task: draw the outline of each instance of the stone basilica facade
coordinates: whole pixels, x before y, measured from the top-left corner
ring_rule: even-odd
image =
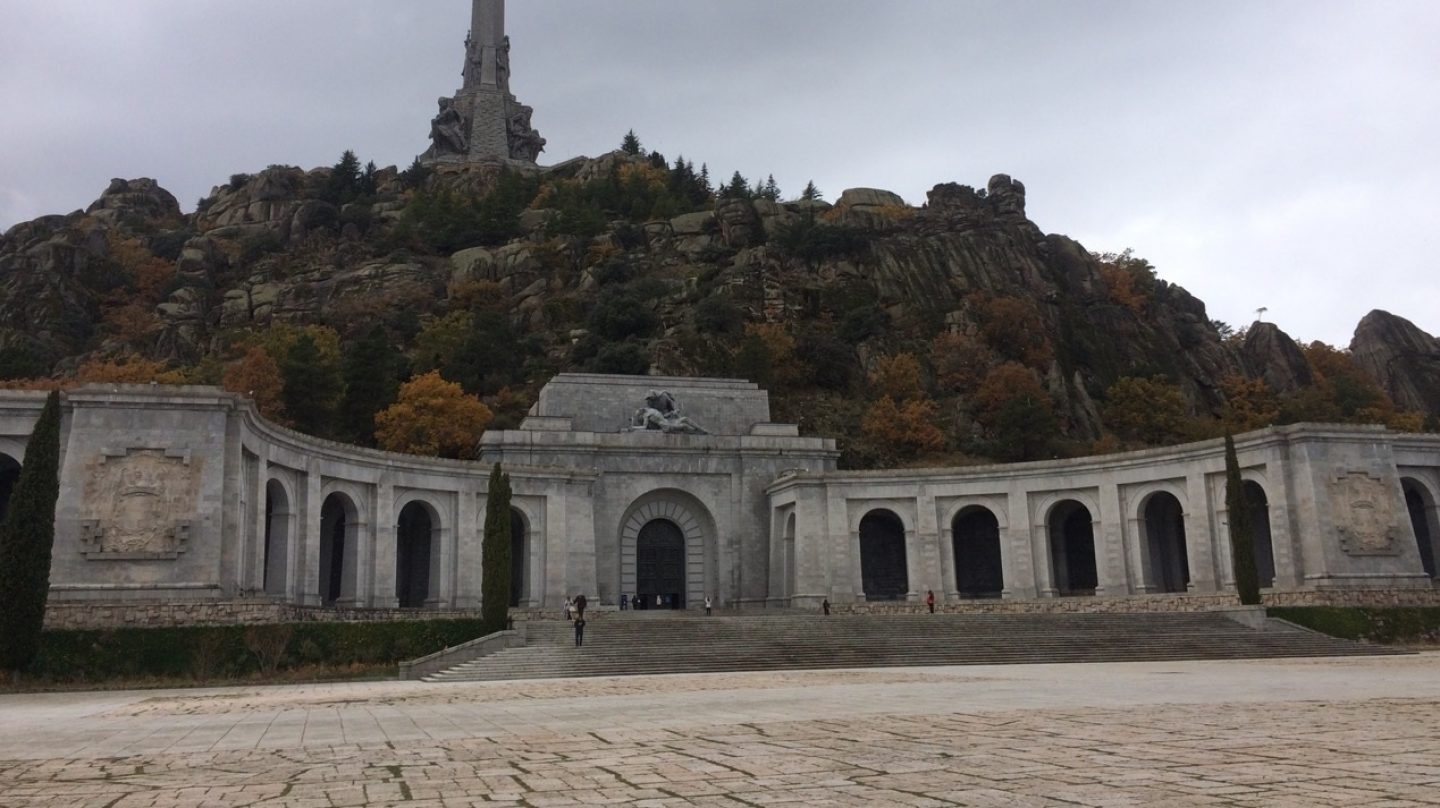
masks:
[[[420,610],[449,613],[478,609],[482,587],[481,548],[488,469],[499,461],[513,478],[512,584],[517,607],[554,608],[579,592],[605,607],[637,593],[692,608],[707,597],[728,608],[816,607],[824,598],[841,608],[883,609],[922,600],[931,589],[947,608],[1078,609],[1204,608],[1231,601],[1221,441],[1082,459],[955,469],[837,472],[835,443],[771,421],[767,393],[742,381],[578,375],[556,376],[518,430],[486,433],[479,464],[390,454],[318,440],[265,422],[247,400],[212,388],[93,386],[67,393],[62,428],[62,475],[52,573],[52,625],[171,621],[281,618],[275,609],[379,618]],[[1272,602],[1438,603],[1435,560],[1440,553],[1440,436],[1395,434],[1378,427],[1294,425],[1243,435],[1236,441],[1258,528],[1257,559]],[[0,392],[0,499],[7,495],[44,398],[37,393]]]

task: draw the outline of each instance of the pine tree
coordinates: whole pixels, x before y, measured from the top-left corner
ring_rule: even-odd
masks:
[[[346,150],[339,161],[334,165],[322,196],[327,201],[338,206],[351,202],[359,195],[363,178],[359,159],[352,150]]]
[[[821,193],[812,180],[808,182],[801,196],[801,200],[809,202],[821,201],[822,197]]]
[[[25,460],[15,485],[4,521],[0,525],[0,669],[16,675],[31,664],[38,650],[48,595],[54,537],[55,509],[59,491],[59,452],[60,408],[59,393],[51,391],[26,448]]]
[[[642,150],[641,144],[635,132],[632,129],[627,132],[622,142],[621,151],[628,155],[637,156],[641,154]]]
[[[778,202],[782,196],[781,191],[773,175],[768,176],[761,193],[761,198],[774,202]]]
[[[1249,504],[1246,498],[1233,437],[1227,433],[1225,440],[1226,480],[1226,505],[1228,513],[1232,568],[1240,601],[1244,605],[1257,605],[1261,603],[1258,576],[1253,547],[1253,531],[1250,522]]]
[[[730,181],[720,192],[720,197],[724,199],[748,199],[751,195],[751,191],[748,182],[738,170],[734,172]]]
[[[346,391],[340,403],[339,418],[344,437],[348,440],[366,446],[373,446],[375,442],[375,415],[395,402],[399,384],[397,374],[399,357],[391,345],[385,329],[377,324],[363,338],[348,346],[342,358],[342,369]]]
[[[358,183],[358,195],[362,197],[373,196],[378,192],[378,169],[376,165],[373,161],[369,161],[365,166],[363,174]]]
[[[495,463],[487,487],[486,512],[482,550],[482,617],[485,635],[505,629],[511,597],[511,491],[509,475],[502,472],[500,464]]]
[[[297,429],[308,434],[327,437],[335,433],[334,419],[336,406],[342,392],[343,380],[339,369],[332,359],[325,359],[310,333],[302,333],[288,351],[281,365],[283,379],[285,412]]]

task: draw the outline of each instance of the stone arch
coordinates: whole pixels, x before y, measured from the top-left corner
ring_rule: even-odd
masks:
[[[511,529],[510,607],[518,607],[525,603],[530,594],[526,591],[529,578],[530,564],[529,548],[531,539],[531,529],[527,516],[520,508],[512,506],[510,516]]]
[[[10,500],[21,469],[21,461],[5,452],[0,452],[0,521],[7,514]]]
[[[1268,495],[1264,486],[1261,482],[1247,476],[1242,483],[1242,490],[1252,531],[1252,546],[1259,585],[1264,588],[1273,586],[1276,572],[1275,565],[1272,528]]]
[[[901,516],[889,509],[878,508],[868,512],[861,518],[858,529],[862,588],[867,601],[906,600],[910,589],[906,540],[906,526]]]
[[[1440,578],[1440,565],[1436,562],[1440,555],[1440,517],[1437,513],[1437,499],[1435,493],[1421,479],[1406,476],[1401,478],[1402,490],[1424,572],[1432,579]]]
[[[323,499],[319,536],[320,552],[318,575],[318,587],[322,604],[327,605],[353,601],[356,595],[358,538],[360,522],[360,510],[352,496],[344,491],[334,491]]]
[[[427,500],[418,497],[409,499],[399,510],[394,539],[396,543],[395,593],[399,608],[424,608],[435,603],[438,580],[434,568],[440,552],[440,540],[443,524],[439,510]]]
[[[292,528],[294,517],[293,497],[286,483],[278,478],[272,477],[266,481],[262,573],[262,590],[266,595],[283,596],[288,592]]]
[[[621,592],[639,594],[639,540],[641,533],[650,523],[658,521],[668,522],[675,527],[683,538],[684,556],[684,600],[675,606],[686,607],[703,603],[707,593],[718,602],[714,576],[716,531],[712,516],[700,501],[688,493],[673,489],[663,489],[648,493],[636,500],[627,510],[620,524],[621,574]],[[650,558],[646,563],[655,563],[656,559]]]
[[[1045,522],[1047,530],[1048,548],[1052,585],[1059,596],[1093,595],[1098,587],[1098,570],[1093,516],[1089,507],[1077,499],[1062,499],[1049,508]]]
[[[999,598],[1004,590],[1003,560],[999,517],[990,508],[980,505],[969,505],[955,513],[951,524],[956,590],[962,598]]]
[[[1186,541],[1184,509],[1180,498],[1168,490],[1158,490],[1146,495],[1139,504],[1140,525],[1146,583],[1151,590],[1168,593],[1188,592],[1190,580],[1190,569]]]

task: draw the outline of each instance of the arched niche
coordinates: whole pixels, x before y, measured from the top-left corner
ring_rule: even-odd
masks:
[[[266,482],[265,502],[263,578],[262,589],[268,595],[283,596],[287,593],[293,508],[290,493],[280,480],[272,478]]]
[[[956,513],[952,522],[952,541],[957,593],[963,598],[1000,598],[1004,588],[1004,579],[999,521],[995,513],[984,506],[972,505]]]
[[[1269,502],[1268,496],[1263,486],[1254,480],[1245,480],[1242,484],[1242,491],[1252,532],[1252,549],[1259,584],[1263,589],[1273,586],[1276,573]]]
[[[320,539],[320,553],[318,575],[319,591],[322,604],[329,606],[355,598],[357,541],[360,521],[358,508],[351,496],[343,492],[333,492],[324,499],[321,510]]]
[[[866,601],[905,600],[910,592],[905,525],[900,516],[888,509],[876,509],[866,513],[859,523],[859,537],[862,586]]]
[[[436,599],[435,584],[432,567],[438,555],[441,520],[438,510],[431,504],[423,500],[415,499],[404,505],[398,516],[395,536],[396,546],[396,597],[400,608],[424,608]]]
[[[526,591],[530,567],[529,551],[530,537],[530,529],[528,520],[520,509],[512,507],[510,515],[511,532],[510,577],[510,607],[518,607],[527,601],[529,593]]]
[[[1057,503],[1050,509],[1046,522],[1053,587],[1059,596],[1075,596],[1094,595],[1098,585],[1098,578],[1093,517],[1088,507],[1077,500],[1067,499]]]
[[[1415,537],[1419,554],[1424,572],[1432,579],[1440,578],[1437,561],[1440,556],[1440,526],[1437,522],[1436,497],[1427,485],[1416,478],[1404,477],[1401,481],[1407,510]]]
[[[10,500],[22,466],[19,460],[7,453],[0,453],[0,521],[7,514]]]
[[[1187,592],[1190,582],[1190,570],[1186,540],[1183,505],[1175,495],[1167,491],[1158,491],[1147,496],[1141,504],[1141,528],[1145,551],[1147,584],[1155,591],[1170,593]]]

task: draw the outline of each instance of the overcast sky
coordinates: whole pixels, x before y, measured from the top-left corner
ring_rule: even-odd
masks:
[[[609,151],[632,126],[646,147],[708,164],[714,177],[773,175],[789,195],[813,179],[830,200],[846,187],[885,187],[916,205],[940,181],[982,186],[993,173],[1008,173],[1027,183],[1030,216],[1043,230],[1073,236],[1094,252],[1130,248],[1209,304],[1210,316],[1243,326],[1260,306],[1293,337],[1348,344],[1354,325],[1371,308],[1386,308],[1440,335],[1440,1],[1137,2],[910,0],[510,0],[513,88],[550,144],[542,164]],[[329,165],[347,148],[381,165],[407,165],[424,147],[436,98],[458,89],[470,2],[457,0],[0,0],[0,227],[89,205],[113,177],[155,177],[189,209],[213,186],[270,164]]]

